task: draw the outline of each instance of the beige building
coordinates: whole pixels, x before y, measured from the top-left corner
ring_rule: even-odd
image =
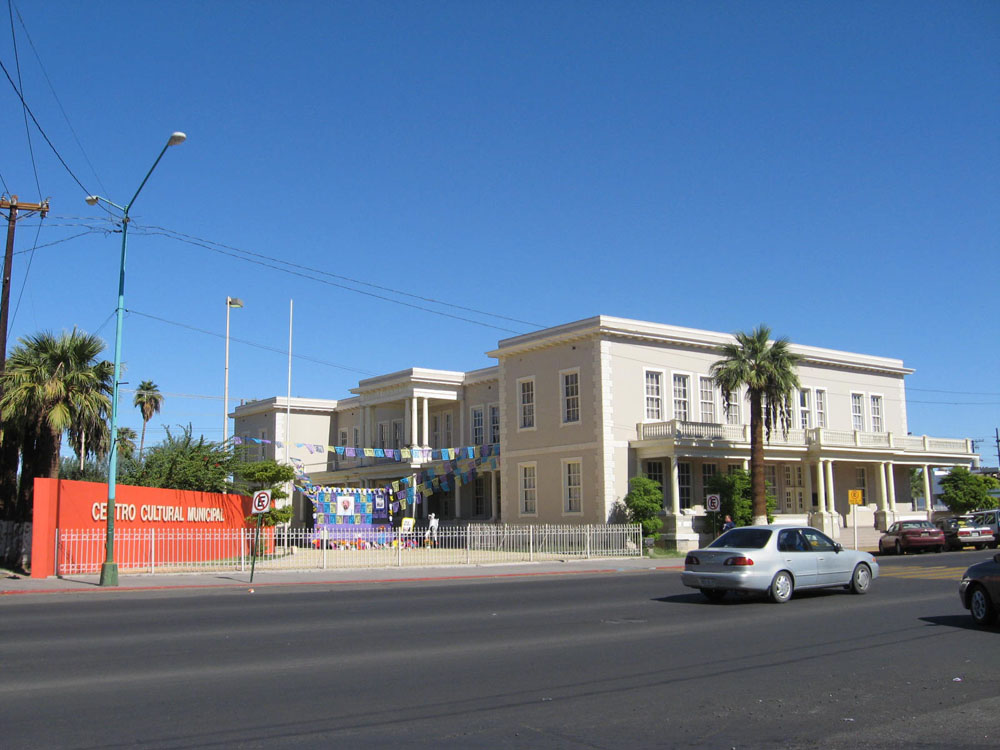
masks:
[[[291,456],[304,461],[315,484],[375,487],[417,472],[434,462],[346,456],[307,448],[310,444],[391,449],[419,447],[435,449],[500,444],[502,458],[496,470],[481,472],[473,483],[436,494],[416,510],[419,517],[432,512],[445,519],[556,524],[604,523],[616,517],[630,478],[642,473],[660,481],[664,489],[665,535],[682,549],[698,543],[708,481],[714,474],[749,465],[749,408],[742,393],[728,411],[709,374],[721,345],[733,341],[732,335],[602,316],[502,340],[490,354],[498,365],[466,373],[415,368],[363,380],[342,400],[292,399],[289,410],[283,397],[243,404],[235,410],[236,435],[288,442]],[[900,514],[915,512],[909,481],[911,468],[930,469],[979,463],[970,441],[908,434],[904,377],[912,372],[900,360],[792,344],[791,350],[802,357],[798,372],[802,387],[795,395],[792,429],[785,435],[776,430],[765,450],[767,478],[777,498],[779,515],[790,522],[808,522],[835,535],[857,517],[858,525],[884,528]],[[306,502],[297,509],[296,521],[307,524],[311,515]],[[863,506],[850,506],[847,492],[862,490]]]

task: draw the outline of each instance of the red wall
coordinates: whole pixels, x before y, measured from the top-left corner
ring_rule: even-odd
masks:
[[[250,528],[244,519],[250,514],[250,497],[240,495],[116,485],[116,531],[151,528],[197,530]],[[46,577],[55,575],[55,548],[56,530],[106,530],[107,484],[78,481],[35,478],[34,483],[34,498],[31,577]]]

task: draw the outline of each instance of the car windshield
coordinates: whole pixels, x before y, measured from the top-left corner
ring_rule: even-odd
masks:
[[[772,533],[770,529],[750,528],[736,528],[727,532],[711,543],[708,547],[719,547],[749,549],[762,549],[767,543]]]
[[[931,529],[935,527],[929,522],[927,521],[911,521],[902,523],[901,528],[906,529]]]

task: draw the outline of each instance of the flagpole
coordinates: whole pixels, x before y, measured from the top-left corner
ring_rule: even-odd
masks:
[[[286,407],[285,461],[286,465],[290,463],[289,454],[289,444],[291,440],[290,409],[291,388],[292,366],[292,344],[293,322],[293,300],[290,298],[289,319],[288,369]]]

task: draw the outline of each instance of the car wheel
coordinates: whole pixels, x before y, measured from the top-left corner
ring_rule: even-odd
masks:
[[[704,588],[699,591],[711,602],[719,602],[725,598],[727,592],[723,589],[706,589]]]
[[[895,543],[895,554],[898,555],[903,555],[904,551],[900,542],[897,540]]]
[[[975,550],[980,551],[984,549],[986,545],[982,544],[977,544],[975,545],[974,546]]]
[[[794,584],[791,574],[786,571],[779,571],[774,577],[769,588],[768,593],[772,601],[779,604],[787,602],[792,596],[794,588]]]
[[[969,594],[969,606],[972,617],[975,623],[982,626],[987,626],[992,624],[996,618],[996,609],[991,600],[985,588],[980,585],[976,585]]]
[[[849,588],[852,593],[858,595],[866,594],[871,584],[872,579],[871,570],[868,565],[861,563],[854,568]]]

